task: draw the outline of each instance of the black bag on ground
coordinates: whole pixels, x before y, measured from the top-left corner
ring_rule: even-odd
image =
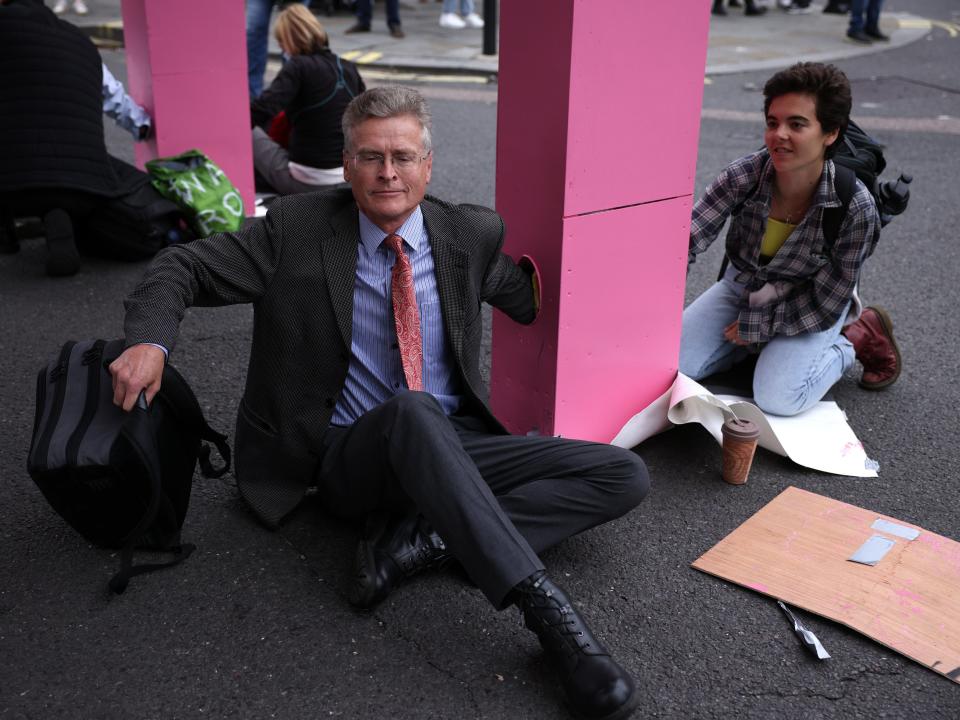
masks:
[[[78,248],[85,254],[127,261],[135,261],[149,258],[168,245],[192,240],[195,236],[188,228],[184,214],[176,204],[165,198],[151,185],[149,175],[111,155],[110,160],[123,192],[117,197],[106,200],[95,212],[86,218],[75,231]]]
[[[132,576],[178,564],[194,550],[193,545],[181,544],[180,532],[190,499],[193,476],[198,460],[204,477],[221,477],[230,467],[230,449],[225,436],[210,428],[189,385],[172,366],[165,366],[160,390],[148,408],[143,393],[136,408],[128,414],[113,404],[112,380],[107,366],[124,350],[124,340],[67,342],[37,377],[36,412],[27,469],[52,507],[87,540],[99,546],[121,549],[121,567],[108,584],[115,593],[122,593]],[[174,557],[166,562],[133,566],[133,549],[173,552]],[[214,443],[223,459],[223,466],[215,469],[210,462],[210,447],[202,441]]]

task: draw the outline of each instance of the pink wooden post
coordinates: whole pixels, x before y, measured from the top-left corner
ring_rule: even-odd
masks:
[[[507,225],[506,251],[515,257],[528,253],[539,263],[544,289],[541,315],[533,326],[521,327],[495,312],[491,396],[494,410],[513,430],[609,442],[629,418],[666,390],[675,378],[709,22],[708,1],[640,2],[633,0],[527,0],[501,4],[496,204]]]
[[[155,157],[175,155],[193,148],[201,149],[222,169],[240,192],[248,215],[253,214],[255,196],[253,182],[252,149],[247,75],[244,3],[237,0],[121,0],[128,71],[128,92],[152,114],[156,131],[154,139],[135,146],[138,166]]]

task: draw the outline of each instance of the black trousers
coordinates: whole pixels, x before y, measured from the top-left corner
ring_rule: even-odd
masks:
[[[647,493],[650,481],[644,464],[636,454],[610,445],[550,437],[531,437],[491,434],[478,418],[445,415],[438,402],[427,392],[404,392],[365,414],[348,428],[332,427],[326,432],[317,481],[322,500],[332,512],[348,517],[358,517],[383,508],[420,512],[442,537],[451,552],[494,605],[502,609],[513,586],[544,567],[538,553],[573,535],[624,514],[637,505]]]

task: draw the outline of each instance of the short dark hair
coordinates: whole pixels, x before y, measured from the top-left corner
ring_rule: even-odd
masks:
[[[834,65],[812,62],[800,62],[773,75],[764,85],[764,118],[768,114],[771,102],[777,97],[791,93],[800,93],[814,96],[817,120],[826,134],[839,129],[838,139],[827,149],[826,156],[831,157],[841,141],[848,125],[852,104],[851,90],[849,81],[845,74]]]

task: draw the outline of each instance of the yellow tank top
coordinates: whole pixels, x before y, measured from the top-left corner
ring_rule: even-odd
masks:
[[[760,252],[761,259],[768,261],[773,258],[795,228],[797,224],[790,224],[768,217],[765,233],[761,243]]]

